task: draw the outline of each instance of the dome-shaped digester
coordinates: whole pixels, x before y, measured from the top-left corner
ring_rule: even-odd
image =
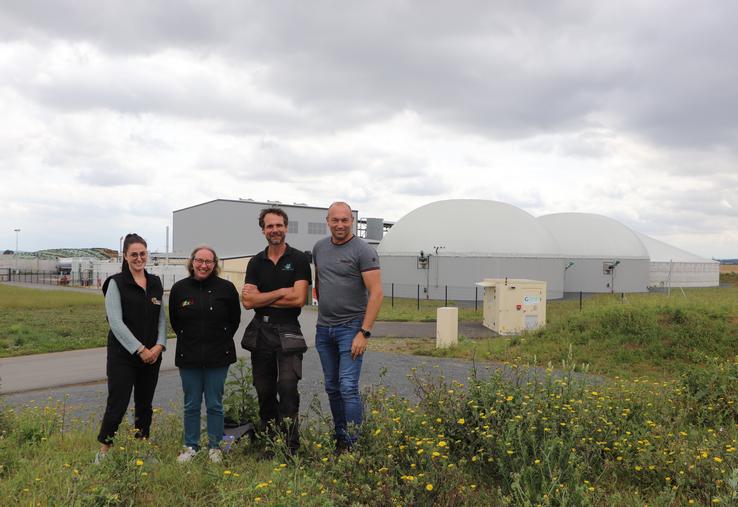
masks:
[[[547,257],[558,256],[558,247],[548,230],[526,211],[509,204],[495,201],[471,199],[457,199],[434,202],[416,209],[401,218],[384,237],[377,251],[382,255],[416,254],[421,250],[427,251],[435,246],[441,245],[445,255],[466,256],[542,256]]]
[[[649,287],[714,287],[719,286],[719,262],[701,257],[663,242],[641,233],[636,233],[646,248],[650,256]]]
[[[636,233],[618,221],[601,215],[585,213],[558,213],[539,217],[538,221],[547,228],[555,239],[566,262],[564,266],[564,292],[604,293],[609,292],[645,292],[647,288],[649,265],[648,252]]]
[[[419,290],[421,298],[444,299],[447,289],[449,299],[472,300],[477,292],[475,283],[487,278],[521,278],[547,281],[548,298],[562,297],[563,283],[563,264],[556,241],[544,226],[528,213],[512,205],[489,200],[457,199],[434,202],[416,209],[400,219],[387,233],[378,247],[382,268],[382,276],[386,292],[393,290],[396,296],[415,298]]]

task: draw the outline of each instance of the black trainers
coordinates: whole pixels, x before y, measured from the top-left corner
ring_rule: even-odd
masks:
[[[339,455],[347,453],[351,451],[352,447],[349,443],[343,440],[338,440],[337,439],[336,444],[334,451],[334,455],[339,456]]]

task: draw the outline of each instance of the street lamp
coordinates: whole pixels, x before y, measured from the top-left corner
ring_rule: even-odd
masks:
[[[620,260],[614,260],[610,267],[611,279],[611,293],[614,293],[614,289],[615,269],[621,262]]]
[[[566,276],[568,269],[569,269],[575,265],[574,261],[569,260],[565,266],[564,265],[563,278],[563,285],[564,285],[563,290],[564,296],[566,292]]]
[[[435,283],[435,287],[438,288],[439,284],[439,266],[440,264],[439,259],[436,259],[435,266],[435,279],[436,277]],[[445,249],[447,247],[443,246],[433,246],[433,248],[435,252],[436,257],[440,256],[439,255],[439,250]]]
[[[13,230],[16,234],[15,258],[15,263],[16,275],[18,272],[18,257],[19,239],[19,235],[21,231],[20,227]]]

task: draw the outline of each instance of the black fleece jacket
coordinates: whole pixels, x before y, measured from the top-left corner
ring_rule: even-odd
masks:
[[[106,294],[111,279],[115,281],[120,294],[123,322],[138,340],[149,349],[157,343],[158,333],[159,316],[162,309],[163,286],[158,276],[145,272],[147,288],[145,290],[136,283],[129,269],[124,270],[107,278],[102,287],[103,294]],[[131,357],[130,353],[123,347],[110,329],[108,336],[108,351]]]
[[[202,281],[197,281],[193,276],[174,283],[170,293],[169,304],[170,323],[177,336],[175,366],[182,368],[212,368],[226,366],[236,361],[236,353],[233,337],[240,323],[241,310],[238,292],[231,282],[213,275]]]

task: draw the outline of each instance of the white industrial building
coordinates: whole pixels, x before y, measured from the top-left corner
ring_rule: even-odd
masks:
[[[564,292],[606,293],[613,292],[646,292],[650,266],[649,253],[635,232],[616,220],[601,215],[586,213],[557,213],[539,217],[538,221],[549,230],[557,243],[565,261],[564,270]]]
[[[447,286],[449,299],[475,300],[476,282],[486,278],[524,278],[546,281],[549,298],[561,298],[563,294],[563,275],[564,263],[555,240],[543,224],[530,214],[510,204],[488,200],[457,199],[434,202],[412,211],[396,222],[383,238],[378,248],[382,270],[385,294],[393,290],[396,297],[416,297],[419,290],[421,298],[444,299]]]
[[[326,223],[327,207],[314,207],[299,203],[288,204],[277,201],[259,202],[248,199],[237,200],[218,199],[173,211],[173,250],[175,254],[187,256],[194,247],[200,244],[207,244],[213,247],[220,257],[251,256],[266,248],[266,241],[258,224],[258,217],[261,210],[268,207],[278,207],[283,209],[289,217],[287,241],[291,246],[302,251],[311,251],[316,241],[329,234]],[[357,234],[358,212],[354,209],[354,233]]]
[[[720,263],[714,260],[706,259],[653,238],[644,234],[637,233],[639,238],[649,252],[650,264],[648,286],[653,288],[668,287],[719,287]]]
[[[439,201],[418,208],[399,220],[387,233],[378,246],[385,292],[393,291],[395,296],[440,299],[470,300],[478,297],[473,285],[484,278],[522,278],[546,281],[548,299],[560,298],[565,293],[645,292],[654,287],[706,287],[719,285],[719,262],[699,257],[634,231],[616,220],[601,215],[586,213],[556,213],[537,218],[512,205],[495,201],[458,199]]]

